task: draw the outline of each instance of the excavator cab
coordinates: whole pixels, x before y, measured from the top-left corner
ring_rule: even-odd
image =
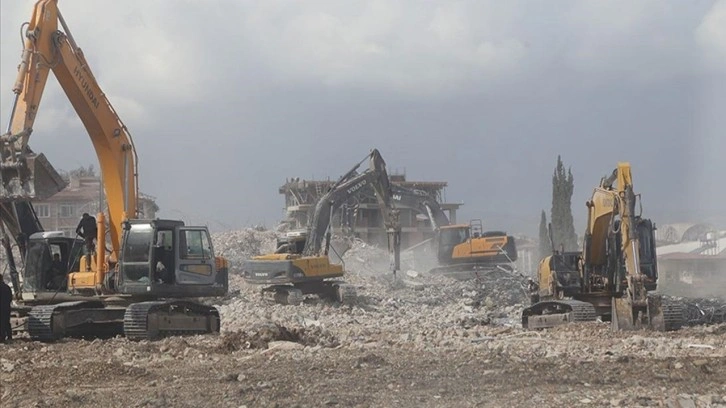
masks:
[[[133,220],[124,222],[123,243],[118,265],[120,293],[169,297],[194,297],[221,296],[227,292],[228,278],[226,266],[218,265],[218,261],[215,257],[210,236],[207,227],[185,226],[182,221],[162,220]]]
[[[63,232],[55,231],[53,232],[39,232],[29,236],[23,276],[23,299],[28,300],[41,300],[46,298],[65,294],[67,287],[67,276],[69,271],[77,269],[84,245],[83,240],[64,236]]]
[[[438,242],[437,247],[437,256],[440,264],[447,264],[451,262],[454,249],[457,245],[467,242],[470,237],[470,229],[469,225],[463,224],[459,224],[455,225],[443,226],[437,230],[435,242]]]
[[[285,235],[277,238],[276,249],[275,253],[278,254],[282,253],[297,254],[302,254],[309,234],[307,229],[288,231]]]

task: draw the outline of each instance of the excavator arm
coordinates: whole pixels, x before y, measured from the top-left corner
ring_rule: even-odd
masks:
[[[586,203],[588,210],[588,219],[583,256],[583,261],[585,266],[586,280],[594,276],[601,276],[606,279],[604,283],[619,291],[621,280],[618,272],[623,269],[628,280],[632,278],[636,280],[642,279],[641,267],[639,258],[640,246],[637,228],[639,220],[635,213],[636,197],[634,192],[631,172],[629,163],[620,163],[610,176],[602,179],[599,187],[595,189],[591,200]]]
[[[438,202],[429,194],[423,190],[407,188],[399,185],[391,185],[394,201],[404,207],[415,209],[420,213],[427,215],[431,223],[432,230],[451,224],[445,213],[441,208]]]
[[[137,157],[131,136],[97,82],[81,50],[75,42],[57,6],[57,0],[40,0],[36,4],[30,21],[25,31],[24,47],[16,81],[13,89],[15,100],[7,133],[1,135],[2,189],[0,196],[5,200],[42,199],[62,189],[65,185],[56,172],[36,163],[47,164],[41,154],[37,156],[29,149],[28,145],[49,73],[52,71],[88,132],[97,155],[102,173],[103,183],[108,202],[110,234],[113,258],[118,256],[122,231],[122,222],[129,218],[136,218],[138,193],[137,170]],[[97,268],[101,269],[104,262],[103,250],[99,252]],[[103,213],[99,213],[99,225],[104,221]],[[99,247],[103,247],[102,238],[99,233]],[[58,29],[59,22],[63,30]]]
[[[400,225],[398,224],[397,211],[393,202],[393,197],[385,163],[378,150],[374,149],[370,154],[339,179],[317,202],[311,224],[310,234],[303,250],[303,256],[311,256],[320,254],[323,248],[323,241],[328,230],[332,213],[352,196],[359,194],[361,189],[367,186],[371,186],[375,192],[384,217],[384,224],[388,230],[400,231]],[[358,169],[367,158],[369,162],[369,168],[359,174]]]

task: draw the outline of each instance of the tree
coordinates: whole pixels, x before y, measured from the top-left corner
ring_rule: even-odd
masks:
[[[550,254],[552,250],[550,245],[547,224],[546,212],[542,209],[541,215],[541,219],[539,229],[539,255],[538,259],[542,259]]]
[[[97,175],[94,167],[91,163],[87,167],[81,166],[77,168],[70,171],[60,170],[58,171],[61,177],[68,183],[70,183],[71,178],[76,178],[74,179],[85,177],[97,177]]]
[[[96,177],[95,167],[91,164],[87,167],[81,166],[80,167],[70,171],[69,173],[71,177],[77,178],[86,177]]]
[[[553,241],[556,249],[563,247],[565,251],[573,251],[577,249],[577,234],[575,233],[574,224],[571,207],[571,200],[574,189],[574,181],[570,168],[566,171],[560,156],[558,155],[556,167],[552,179],[553,187],[551,217]]]

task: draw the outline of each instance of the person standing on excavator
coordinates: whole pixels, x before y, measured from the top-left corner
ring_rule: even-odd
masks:
[[[83,213],[82,217],[76,229],[76,233],[85,240],[86,258],[87,270],[90,270],[91,256],[95,250],[95,245],[94,240],[97,236],[97,227],[96,218],[87,213]]]

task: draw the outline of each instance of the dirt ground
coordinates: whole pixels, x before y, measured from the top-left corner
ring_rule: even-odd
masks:
[[[255,340],[239,333],[166,339],[155,342],[131,342],[123,338],[90,341],[67,339],[50,345],[21,339],[0,347],[0,404],[4,407],[258,407],[315,407],[319,406],[418,407],[645,406],[726,406],[726,326],[690,328],[673,333],[611,333],[605,324],[590,323],[532,333],[520,329],[492,328],[487,335],[471,339],[469,347],[433,347],[419,348],[368,341],[359,346],[304,346],[304,340],[255,344]]]
[[[1,408],[30,407],[534,407],[615,406],[726,407],[726,324],[692,327],[673,332],[611,332],[608,323],[590,322],[540,331],[523,331],[519,320],[526,298],[517,279],[495,274],[476,281],[461,282],[407,270],[395,285],[381,273],[387,269],[386,251],[357,244],[344,256],[347,269],[346,281],[357,288],[358,295],[353,303],[341,305],[311,297],[299,306],[272,305],[260,296],[258,287],[247,286],[237,275],[230,276],[230,295],[214,300],[222,319],[222,334],[169,338],[153,342],[133,342],[121,337],[104,340],[65,339],[53,344],[34,342],[22,337],[0,347],[0,404]],[[224,239],[231,243],[228,252],[242,258],[267,249],[256,237],[262,232],[254,231]]]

